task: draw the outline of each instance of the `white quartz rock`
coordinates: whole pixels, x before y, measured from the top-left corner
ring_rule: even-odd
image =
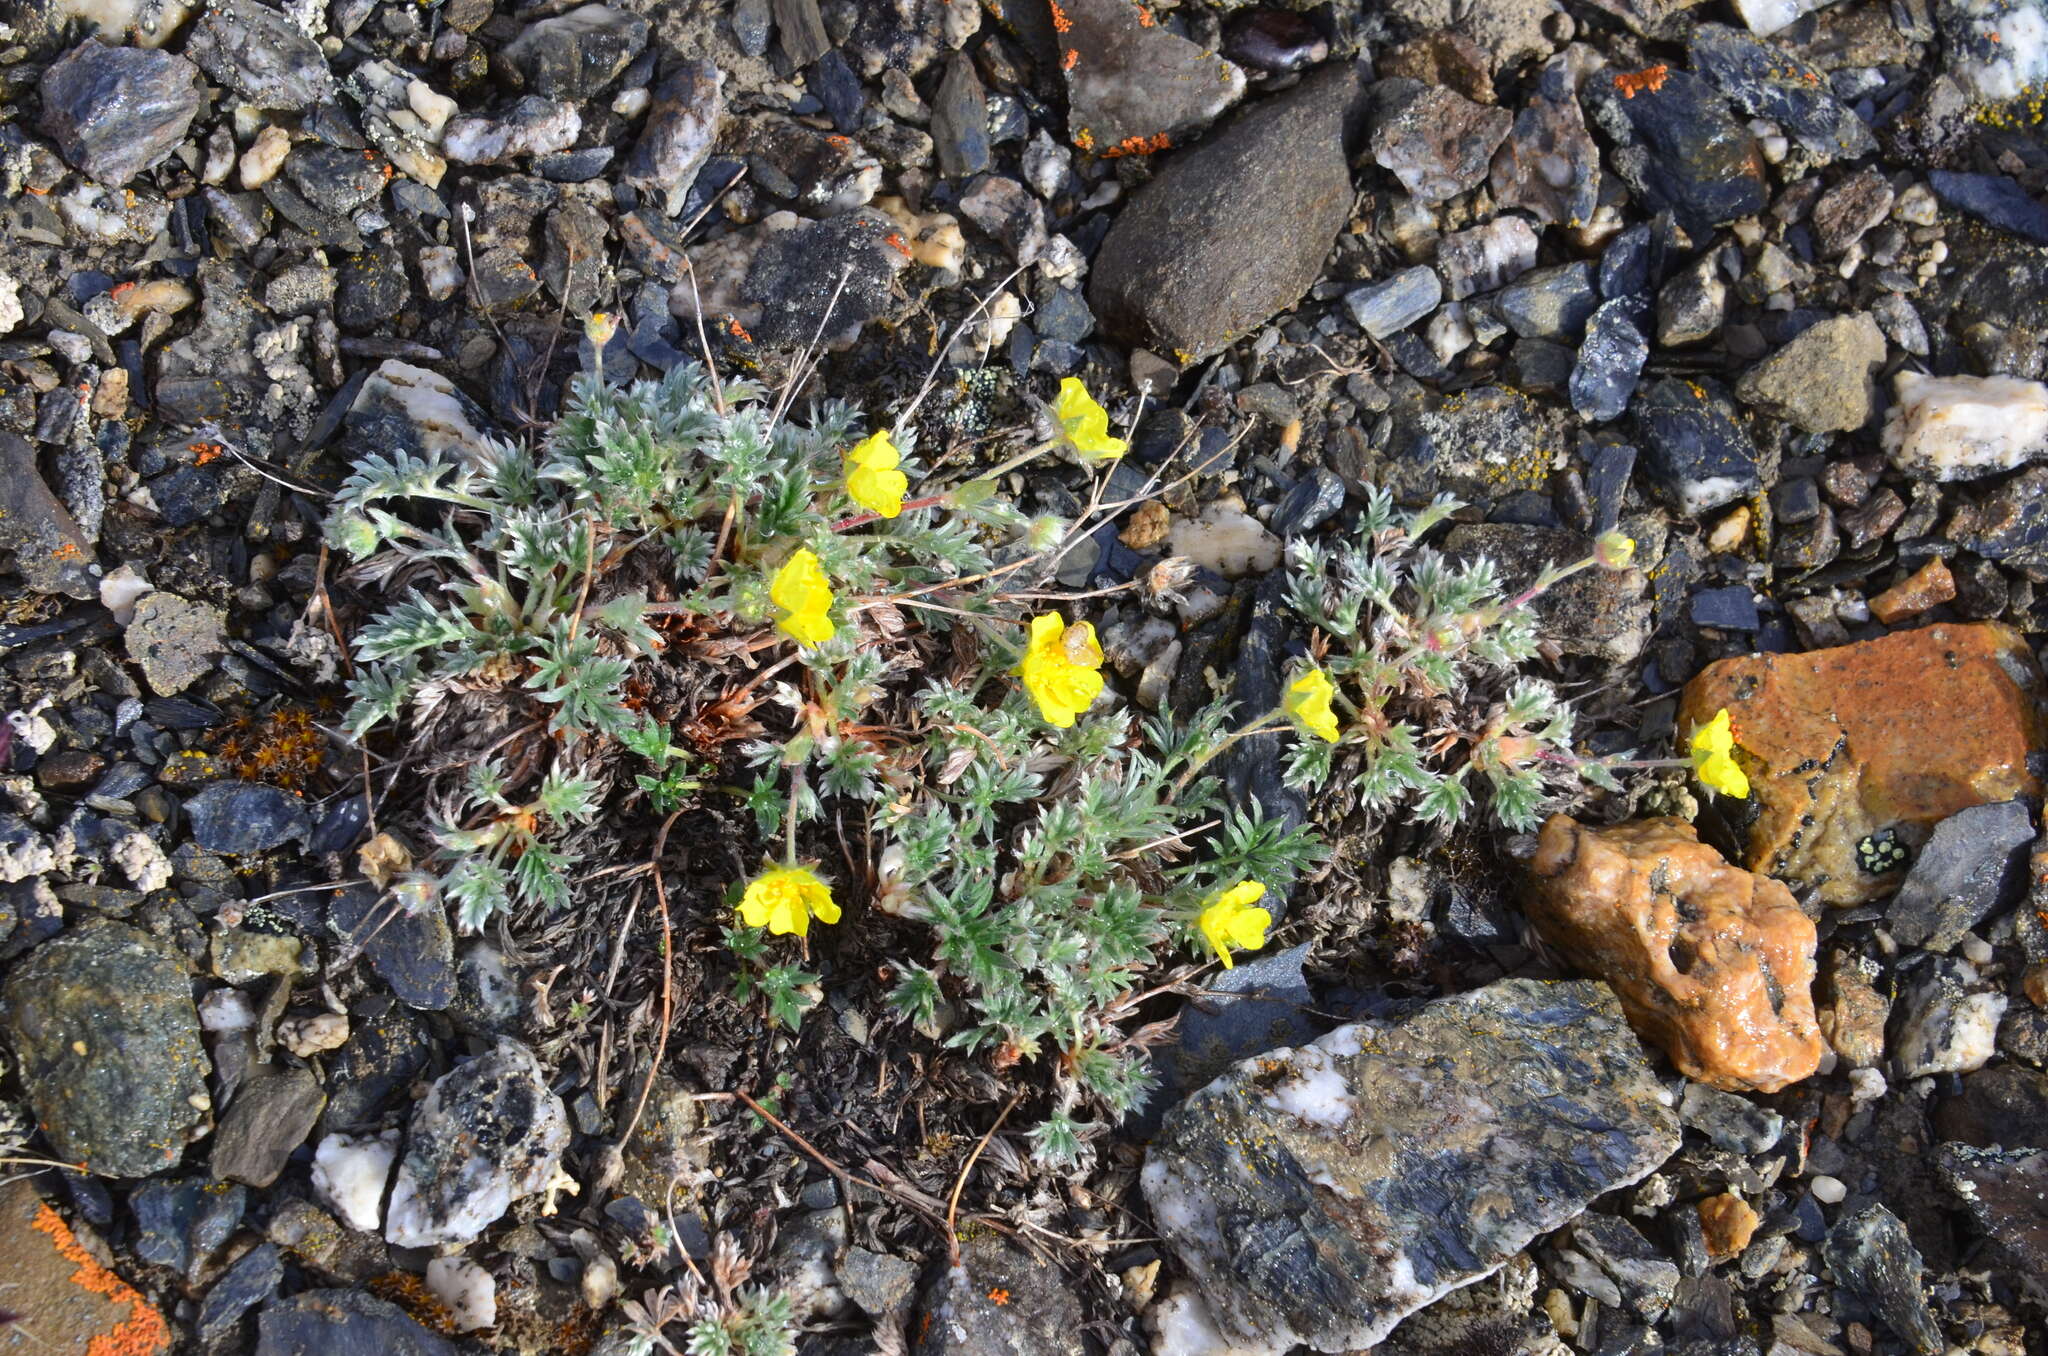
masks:
[[[425,1275],[426,1288],[447,1308],[453,1326],[458,1333],[496,1326],[496,1278],[481,1266],[465,1257],[436,1257],[427,1263]]]
[[[2048,0],[1954,0],[1940,8],[1948,72],[1975,98],[1992,103],[2019,98],[2048,79]]]
[[[367,378],[351,406],[348,418],[352,424],[382,411],[397,411],[411,422],[424,451],[447,459],[482,465],[486,455],[485,436],[471,417],[470,409],[451,380],[435,372],[397,359],[387,359]]]
[[[2048,453],[2048,384],[2009,377],[1933,376],[1903,370],[1895,376],[1895,401],[1887,416],[1882,445],[1896,468],[1915,478],[1942,481],[1971,479],[2008,470]]]
[[[331,1134],[324,1137],[316,1148],[311,1180],[317,1198],[347,1226],[366,1232],[377,1230],[381,1219],[381,1200],[398,1150],[399,1134],[394,1129],[375,1137]]]
[[[172,871],[170,863],[159,845],[143,833],[130,831],[112,845],[108,855],[136,889],[148,893],[164,888],[171,881]]]
[[[1759,36],[1766,36],[1786,27],[1804,15],[1827,7],[1834,0],[1734,0],[1734,7],[1751,32]]]
[[[1279,1356],[1287,1349],[1266,1344],[1242,1345],[1220,1331],[1206,1301],[1195,1287],[1184,1281],[1176,1284],[1171,1292],[1153,1304],[1144,1317],[1151,1336],[1153,1356]]]
[[[1207,504],[1198,518],[1192,520],[1176,518],[1169,529],[1168,543],[1171,553],[1228,578],[1268,572],[1280,563],[1283,543],[1263,525],[1244,511],[1242,503],[1230,497]]]

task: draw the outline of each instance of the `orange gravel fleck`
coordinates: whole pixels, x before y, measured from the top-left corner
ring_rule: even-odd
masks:
[[[1156,26],[1156,20],[1149,10],[1143,4],[1136,6],[1140,26],[1151,27]]]
[[[1070,72],[1079,62],[1079,53],[1077,49],[1070,48],[1065,51],[1061,61],[1061,70]]]
[[[1049,4],[1053,27],[1056,32],[1063,33],[1069,31],[1072,27],[1072,22],[1060,5],[1055,2]]]

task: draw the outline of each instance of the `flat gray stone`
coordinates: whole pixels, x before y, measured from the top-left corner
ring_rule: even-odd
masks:
[[[1141,1177],[1159,1232],[1192,1274],[1224,1334],[1239,1344],[1282,1351],[1299,1342],[1329,1352],[1379,1343],[1408,1313],[1501,1268],[1533,1239],[1577,1217],[1595,1197],[1653,1173],[1680,1144],[1677,1118],[1609,988],[1599,983],[1508,980],[1433,1003],[1402,1021],[1341,1026],[1310,1045],[1248,1059],[1167,1114]]]
[[[1332,243],[1349,216],[1354,195],[1344,141],[1361,89],[1358,72],[1347,63],[1314,74],[1293,89],[1250,108],[1206,143],[1168,157],[1160,171],[1119,215],[1093,262],[1088,300],[1111,337],[1189,362],[1215,354],[1300,298],[1319,275]]]

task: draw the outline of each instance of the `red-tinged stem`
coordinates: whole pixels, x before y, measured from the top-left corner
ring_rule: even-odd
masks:
[[[882,515],[871,510],[832,523],[830,530],[838,533],[882,519]],[[901,511],[934,507],[944,503],[948,496],[943,493],[905,501],[901,506]]]

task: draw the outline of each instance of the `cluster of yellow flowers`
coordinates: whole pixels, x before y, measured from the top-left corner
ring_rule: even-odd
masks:
[[[1708,723],[1698,728],[1691,737],[1690,748],[1694,772],[1701,783],[1713,790],[1737,798],[1748,798],[1749,780],[1732,755],[1735,743],[1730,714],[1726,708],[1720,708]]]

